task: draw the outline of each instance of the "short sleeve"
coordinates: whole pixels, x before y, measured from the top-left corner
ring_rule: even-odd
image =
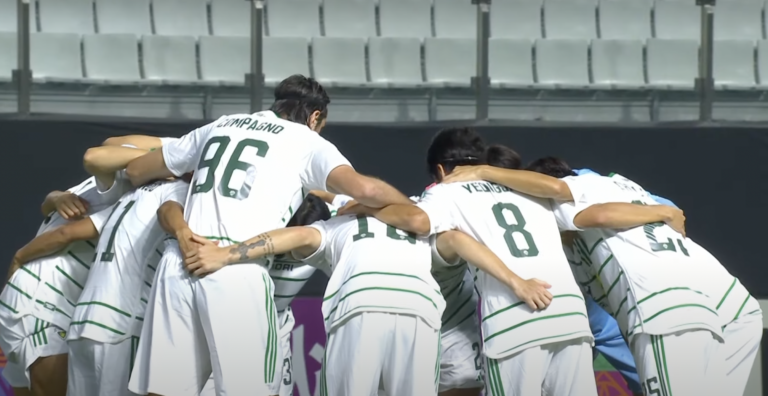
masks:
[[[353,200],[353,198],[349,196],[340,194],[337,194],[334,198],[333,202],[330,205],[336,208],[340,208],[344,206],[348,203]]]
[[[450,198],[450,193],[445,185],[438,185],[428,190],[416,205],[427,214],[430,222],[430,228],[429,235],[437,234],[443,232],[455,229],[457,225],[454,220],[454,210],[455,206],[453,202]]]
[[[321,235],[321,242],[319,247],[314,253],[307,257],[300,260],[317,268],[323,268],[324,265],[327,265],[326,251],[328,246],[327,241],[327,227],[325,221],[318,221],[306,227],[314,228],[319,231]]]
[[[172,142],[178,141],[179,139],[180,138],[166,137],[161,137],[159,138],[161,145],[161,147],[166,145]]]
[[[440,254],[437,248],[437,242],[436,240],[438,235],[430,235],[430,243],[432,258],[432,262],[433,266],[440,267],[451,267],[463,264],[463,260],[459,257],[453,262],[449,262],[444,259]]]
[[[176,202],[183,206],[184,206],[189,188],[189,184],[183,181],[175,181],[170,184],[166,190],[165,188],[165,193],[162,199],[162,203],[170,201]]]
[[[571,176],[560,179],[567,184],[573,198],[572,202],[553,201],[552,205],[553,213],[557,221],[558,226],[560,230],[581,231],[581,229],[575,226],[574,221],[575,216],[583,210],[592,205],[589,198],[587,184],[582,177],[576,177]]]
[[[96,179],[95,180],[97,191],[99,195],[99,199],[106,204],[110,205],[115,202],[126,193],[132,190],[133,187],[124,169],[120,171],[116,172],[113,184],[110,186],[105,186]]]
[[[306,189],[315,190],[328,191],[327,184],[328,175],[335,169],[340,166],[346,165],[351,167],[350,163],[339,151],[333,144],[318,136],[316,140],[312,143],[313,146],[310,151],[307,163],[301,175],[302,184]]]
[[[90,219],[95,229],[100,233],[111,215],[115,208],[116,203],[104,209],[89,216],[89,220]]]
[[[213,129],[218,120],[193,131],[174,141],[169,141],[163,145],[161,149],[166,167],[174,176],[180,176],[194,170],[200,157],[200,144],[202,139],[209,131]]]

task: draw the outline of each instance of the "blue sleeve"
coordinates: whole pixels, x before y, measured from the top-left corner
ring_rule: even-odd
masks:
[[[651,198],[652,198],[658,203],[664,205],[671,206],[677,208],[678,208],[673,202],[665,198],[650,194]]]
[[[591,298],[587,298],[587,308],[589,319],[591,329],[595,338],[595,349],[604,356],[609,363],[620,372],[627,383],[630,390],[636,393],[641,393],[642,390],[633,358],[628,346],[623,337],[616,321]]]

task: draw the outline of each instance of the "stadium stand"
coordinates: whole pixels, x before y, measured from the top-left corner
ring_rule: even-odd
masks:
[[[665,112],[672,120],[695,117],[694,79],[697,73],[700,9],[689,0],[494,0],[491,10],[491,39],[489,59],[493,106],[526,105],[499,111],[505,118],[547,118],[525,113],[533,106],[555,106],[561,111],[600,111],[599,119],[647,120],[651,109],[671,91],[681,95],[679,111]],[[288,73],[298,72],[311,75],[335,89],[333,106],[351,106],[351,118],[364,119],[381,110],[398,120],[418,120],[436,116],[434,107],[449,103],[451,118],[471,117],[471,79],[476,73],[477,9],[467,0],[268,0],[266,6],[263,56],[266,85],[273,86]],[[151,95],[167,97],[182,93],[188,97],[226,98],[241,110],[246,107],[245,74],[250,71],[250,3],[243,0],[32,0],[32,69],[38,93],[54,90],[57,95],[88,97],[81,101],[95,101],[104,88],[124,87],[127,95]],[[763,0],[724,1],[717,7],[715,73],[718,91],[729,92],[748,106],[762,109],[760,90],[768,84]],[[0,0],[0,50],[5,54],[0,61],[0,81],[9,81],[16,66],[16,0]],[[12,106],[9,84],[0,86],[0,112]],[[384,97],[393,102],[388,111],[378,102],[367,107],[363,98]],[[198,116],[216,116],[202,107]],[[332,119],[345,119],[342,112],[332,112]]]

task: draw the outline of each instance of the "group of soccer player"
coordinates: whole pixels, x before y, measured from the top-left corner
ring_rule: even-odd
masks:
[[[112,138],[85,153],[84,166],[92,176],[71,190],[50,192],[41,207],[45,218],[36,237],[16,253],[0,301],[0,346],[9,359],[3,374],[18,396],[226,395],[231,396],[290,396],[293,390],[290,338],[294,323],[290,302],[317,269],[329,276],[322,307],[327,341],[319,381],[320,396],[476,396],[597,395],[592,362],[597,348],[619,369],[636,395],[742,395],[762,336],[762,314],[756,299],[708,252],[685,235],[683,212],[620,174],[602,176],[588,170],[574,170],[558,158],[539,158],[522,171],[520,156],[507,146],[487,145],[472,128],[450,128],[438,132],[427,151],[426,166],[435,183],[419,196],[408,198],[386,182],[357,173],[337,148],[319,135],[328,115],[329,96],[315,80],[295,74],[278,84],[270,111],[225,116],[178,139],[134,135]]]

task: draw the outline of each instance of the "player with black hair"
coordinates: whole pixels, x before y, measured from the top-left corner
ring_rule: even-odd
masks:
[[[251,114],[226,115],[129,164],[127,171],[134,185],[142,185],[148,181],[195,171],[185,209],[183,233],[176,236],[185,257],[193,254],[200,239],[216,240],[223,246],[237,245],[254,234],[285,226],[291,207],[297,207],[303,198],[302,190],[331,190],[349,195],[361,202],[377,207],[393,203],[410,203],[407,197],[383,181],[358,174],[335,146],[320,136],[328,101],[321,85],[311,78],[293,75],[280,84],[275,92],[275,109]],[[153,333],[168,333],[168,344],[173,346],[174,364],[152,364],[152,375],[147,390],[155,394],[173,396],[203,387],[212,370],[217,393],[235,396],[258,394],[275,395],[271,386],[277,371],[279,351],[275,302],[271,292],[274,286],[268,272],[269,260],[259,258],[248,265],[234,266],[202,278],[177,275],[183,281],[169,293],[169,298],[196,302],[184,308],[196,319],[191,324],[177,312],[169,314],[178,318],[175,329],[154,329]],[[176,264],[168,263],[181,271],[177,256]],[[163,326],[162,321],[156,321],[154,325]]]
[[[489,165],[496,167],[508,169],[520,169],[522,161],[520,155],[514,150],[504,145],[498,144],[487,146],[485,153],[485,162]]]

